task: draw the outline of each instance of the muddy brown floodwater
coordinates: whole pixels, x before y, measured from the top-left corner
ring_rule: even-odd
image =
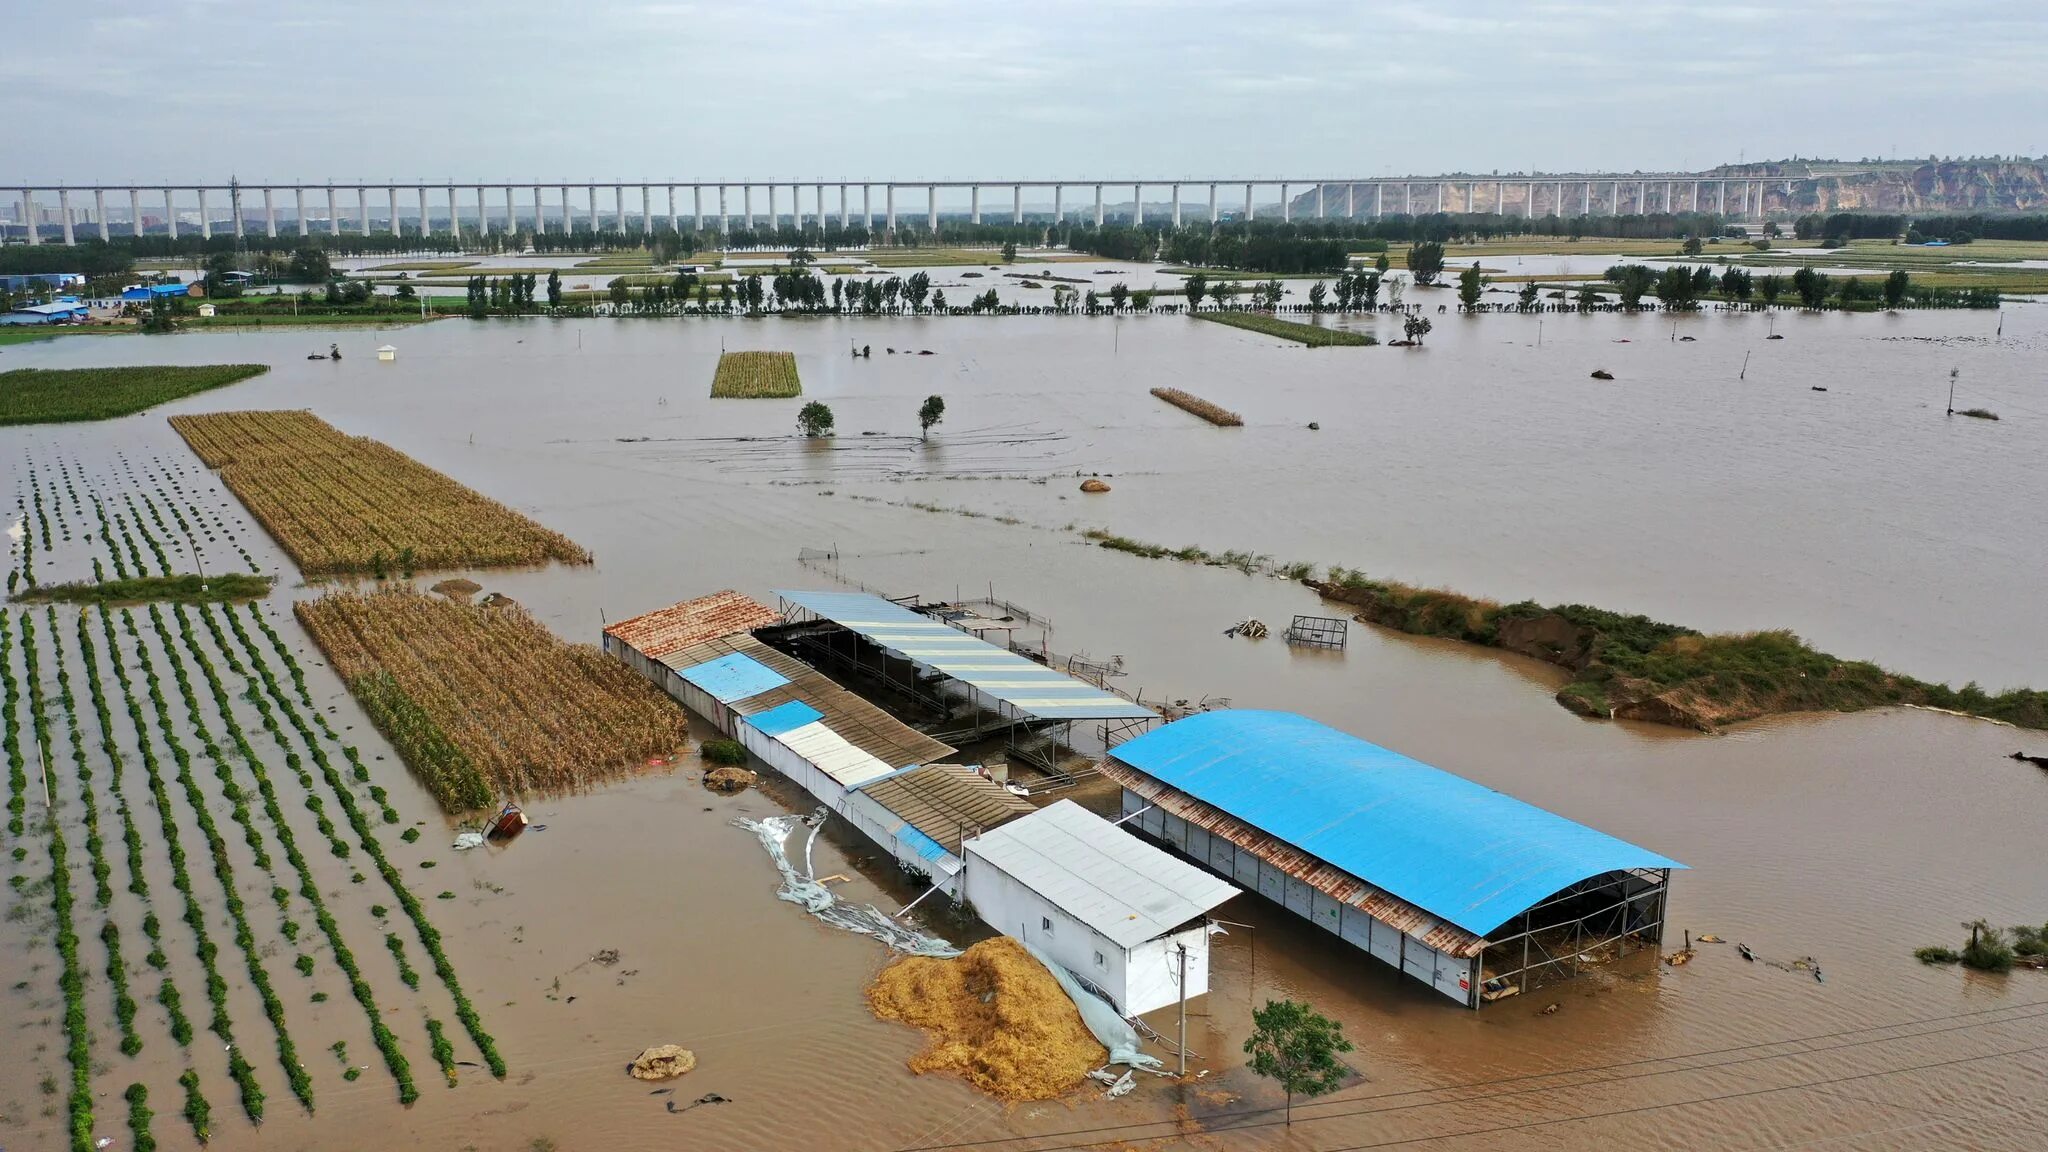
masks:
[[[2048,308],[2022,303],[1993,314],[1438,317],[1426,349],[1305,349],[1187,318],[441,322],[416,329],[65,340],[7,349],[4,367],[266,360],[269,375],[116,422],[0,430],[9,484],[67,463],[82,477],[173,467],[262,567],[285,575],[266,610],[306,667],[315,697],[424,838],[384,845],[426,900],[459,974],[512,1069],[501,1084],[473,1069],[444,1089],[422,1045],[410,1051],[423,1098],[402,1110],[379,1069],[347,1084],[325,1046],[349,1037],[356,1064],[375,1059],[348,998],[288,1012],[321,1101],[314,1117],[292,1106],[272,1054],[251,1058],[273,1101],[261,1133],[242,1121],[214,1054],[201,1055],[221,1148],[849,1148],[1544,1148],[2041,1148],[2048,1116],[2048,974],[1987,976],[1918,965],[1913,947],[1958,940],[1960,920],[2048,921],[2048,777],[2009,753],[2048,753],[2048,736],[1919,711],[1780,718],[1711,737],[1577,719],[1553,704],[1554,669],[1355,625],[1341,654],[1222,637],[1232,621],[1323,611],[1298,585],[1089,548],[1069,526],[1350,567],[1484,595],[1583,602],[1711,629],[1791,627],[1827,650],[1954,682],[2048,685],[2047,534]],[[1129,690],[1299,711],[1680,859],[1670,924],[1727,938],[1676,970],[1647,958],[1472,1014],[1245,895],[1226,907],[1210,995],[1191,1006],[1197,1083],[1146,1082],[1128,1099],[1005,1108],[951,1080],[907,1073],[919,1036],[868,1017],[860,991],[887,957],[775,900],[773,867],[733,817],[787,811],[785,792],[706,793],[690,761],[590,796],[532,804],[537,830],[506,849],[451,853],[442,821],[291,621],[288,599],[313,594],[163,422],[168,413],[306,406],[347,432],[380,438],[593,549],[594,569],[461,573],[528,606],[565,637],[593,642],[604,622],[712,590],[834,586],[799,550],[838,550],[837,573],[893,595],[995,592],[1051,619],[1054,649],[1123,658]],[[52,953],[29,915],[0,924],[0,1023],[0,1146],[60,1147],[63,1107],[38,1081],[66,1075]],[[1362,1078],[1277,1127],[1278,1094],[1240,1067],[1251,1004],[1280,995],[1307,999],[1344,1022]],[[104,982],[88,962],[100,1131],[124,1142],[122,1088],[147,1080],[161,1147],[190,1148],[174,1082],[186,1059],[165,1039],[120,1057]],[[791,439],[799,401],[708,401],[719,347],[795,350],[808,398],[833,405],[841,434],[822,444]],[[641,1048],[667,1041],[698,1055],[674,1096],[731,1099],[676,1116],[622,1069]],[[820,872],[856,870],[850,895],[891,909],[915,894],[849,844],[821,847]],[[1216,429],[1149,396],[1152,386],[1182,387],[1245,416],[1245,428]],[[237,1024],[260,1046],[261,1009],[223,950]],[[1734,955],[1739,940],[1766,961],[1815,956],[1827,982]],[[947,399],[946,421],[920,443],[914,412],[932,392]],[[1952,367],[1961,406],[2000,411],[1998,424],[1942,416]],[[348,889],[348,866],[318,854],[322,888]],[[348,356],[338,365],[301,359],[334,338]],[[62,550],[39,576],[90,574]],[[1099,472],[1114,492],[1083,497],[1076,474]],[[238,562],[232,547],[204,544],[208,564]],[[342,923],[374,951],[366,913]]]

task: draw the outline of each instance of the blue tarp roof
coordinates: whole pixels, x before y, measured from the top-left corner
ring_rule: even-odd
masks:
[[[776,707],[746,717],[744,722],[763,734],[772,738],[823,719],[822,713],[800,700],[792,700]]]
[[[1156,717],[1154,711],[982,640],[942,622],[871,594],[778,590],[777,596],[865,637],[877,645],[959,681],[1036,719],[1139,719]]]
[[[685,681],[701,689],[721,703],[728,703],[749,698],[789,683],[787,678],[753,658],[740,653],[732,653],[678,672]]]
[[[1435,768],[1299,715],[1272,711],[1224,710],[1183,718],[1117,746],[1112,757],[1467,931],[1486,936],[1534,904],[1579,881],[1622,868],[1681,869],[1684,865],[1451,773]]]

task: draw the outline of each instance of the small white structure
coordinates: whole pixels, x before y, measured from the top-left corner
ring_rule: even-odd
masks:
[[[396,347],[388,344],[377,348],[377,356],[378,360],[387,362],[395,360],[397,352]]]
[[[216,306],[211,303],[205,303],[198,306],[197,312],[200,317],[205,318],[210,318],[216,316]]]
[[[1236,887],[1149,844],[1067,799],[963,842],[965,892],[977,915],[993,928],[1036,946],[1111,1000],[1128,1017],[1175,1004],[1180,999],[1181,949],[1185,947],[1186,996],[1195,997],[1208,991],[1209,933],[1205,915],[1237,893]]]

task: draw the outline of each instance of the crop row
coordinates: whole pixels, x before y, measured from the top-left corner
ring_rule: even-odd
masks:
[[[716,367],[710,394],[711,398],[789,398],[801,395],[801,383],[794,354],[786,351],[740,351],[722,353]]]
[[[172,366],[155,365],[65,369],[20,369],[0,374],[0,425],[52,423],[99,420],[129,414],[182,397],[243,380],[269,370],[265,364],[230,364],[226,365]]]
[[[458,1018],[482,1055],[495,1078],[504,1079],[508,1068],[461,986],[443,948],[440,937],[396,867],[384,856],[371,824],[314,735],[313,730],[277,686],[276,679],[231,608],[223,610],[258,675],[300,736],[342,808],[362,847],[410,919],[436,973],[456,1005]],[[251,603],[246,610],[268,636],[275,651],[294,672],[294,680],[301,699],[318,721],[318,712],[281,637],[262,620],[259,608]],[[321,726],[340,747],[361,781],[368,774],[355,748],[342,743],[322,719]]]
[[[78,712],[54,609],[46,609],[46,620],[49,625],[61,706],[64,714],[72,758],[81,793],[90,867],[94,878],[97,905],[104,911],[111,901],[110,867],[105,859],[90,766],[78,719]],[[138,1053],[143,1045],[135,1026],[137,1006],[130,993],[118,926],[109,912],[99,933],[107,955],[105,970],[113,993],[113,1009],[121,1035],[120,1050],[129,1057]],[[95,669],[88,663],[93,695],[99,697]],[[90,644],[82,614],[79,618],[80,634]],[[85,659],[90,659],[89,649],[81,649]]]
[[[57,949],[60,960],[60,986],[65,1002],[64,1027],[72,1087],[68,1097],[70,1144],[72,1152],[91,1152],[93,1145],[93,1099],[91,1089],[91,1035],[84,1000],[84,976],[79,956],[67,848],[61,823],[52,811],[48,817],[50,875]],[[26,612],[20,616],[26,685],[31,703],[34,736],[47,775],[52,743],[47,715],[41,704],[41,676],[33,621]]]
[[[130,577],[130,571],[114,541],[114,531],[103,501],[96,492],[91,498],[96,517],[99,524],[99,535],[113,561],[117,577],[123,579]]]
[[[197,659],[228,727],[228,733],[254,776],[283,850],[300,876],[300,895],[311,908],[337,963],[349,980],[352,991],[367,1016],[372,1036],[399,1088],[400,1102],[410,1105],[419,1095],[411,1075],[409,1063],[383,1018],[372,991],[341,934],[296,843],[264,768],[229,710],[228,695],[191,630],[184,606],[174,609],[187,646]],[[257,706],[264,725],[304,784],[307,808],[314,811],[338,855],[345,855],[346,844],[337,837],[322,811],[310,777],[275,720],[270,705],[224,639],[210,607],[199,611],[214,641],[232,669],[243,675],[247,684],[246,698]],[[416,987],[416,978],[407,984]]]
[[[21,744],[21,727],[17,709],[20,697],[20,687],[13,673],[10,657],[14,642],[8,613],[0,610],[0,709],[5,711],[0,717],[0,747],[4,747],[9,783],[8,812],[8,833],[17,840],[23,834],[27,787],[26,766]]]
[[[174,427],[307,574],[380,572],[388,565],[434,568],[592,562],[590,554],[567,538],[376,441],[346,435],[307,412],[234,412],[170,418]]]
[[[177,766],[177,776],[208,847],[250,973],[260,990],[268,991],[270,982],[259,960],[234,881],[232,865],[205,800],[190,772],[190,757],[176,737],[169,705],[162,693],[152,661],[130,610],[122,609],[124,627],[134,641],[136,654],[158,722],[158,732]],[[194,934],[207,975],[208,994],[213,1008],[209,1029],[226,1044],[231,1076],[236,1080],[244,1111],[253,1122],[262,1122],[265,1095],[239,1045],[235,1044],[226,1005],[227,989],[214,964],[217,948],[207,936],[204,917],[186,874],[183,849],[177,844],[172,805],[152,753],[144,754],[169,844],[174,882],[185,899],[184,920]],[[114,662],[139,729],[143,723],[121,663]],[[273,1019],[278,1032],[280,1053],[291,1051],[279,1006]],[[266,998],[266,1008],[275,1002],[274,994]]]
[[[150,740],[147,724],[129,686],[108,611],[101,609],[99,614],[112,665],[121,685],[125,704],[137,736],[138,746],[164,828],[165,841],[172,854],[174,886],[187,898],[188,919],[193,910],[182,850],[178,847],[175,824],[171,822],[168,803]],[[166,1011],[173,1039],[181,1046],[189,1046],[192,1035],[191,1024],[182,1010],[182,999],[172,979],[167,975],[161,980],[157,998]],[[167,968],[167,958],[163,952],[161,926],[154,911],[145,912],[143,930],[153,946],[146,961],[160,971]],[[211,989],[218,981],[211,961],[211,948],[202,935],[199,942]],[[146,875],[137,870],[131,883],[131,891],[148,899]],[[88,639],[85,650],[93,674],[89,681],[99,699],[97,664]],[[121,809],[125,820],[130,806],[124,802]]]

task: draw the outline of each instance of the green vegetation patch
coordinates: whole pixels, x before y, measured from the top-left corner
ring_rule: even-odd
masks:
[[[1284,320],[1265,313],[1221,311],[1199,311],[1192,313],[1196,318],[1297,342],[1310,346],[1372,346],[1379,342],[1372,334],[1330,328]]]
[[[710,394],[712,398],[789,398],[801,395],[801,385],[794,354],[789,352],[763,351],[724,352],[719,360]]]
[[[33,586],[15,596],[16,601],[115,604],[167,601],[181,603],[207,603],[240,601],[261,598],[269,593],[275,577],[243,573],[227,573],[204,577],[193,574],[131,578],[97,582],[81,582]]]
[[[99,420],[132,414],[159,404],[254,377],[268,370],[262,363],[196,366],[149,366],[78,369],[20,369],[0,374],[0,425],[11,425]]]

